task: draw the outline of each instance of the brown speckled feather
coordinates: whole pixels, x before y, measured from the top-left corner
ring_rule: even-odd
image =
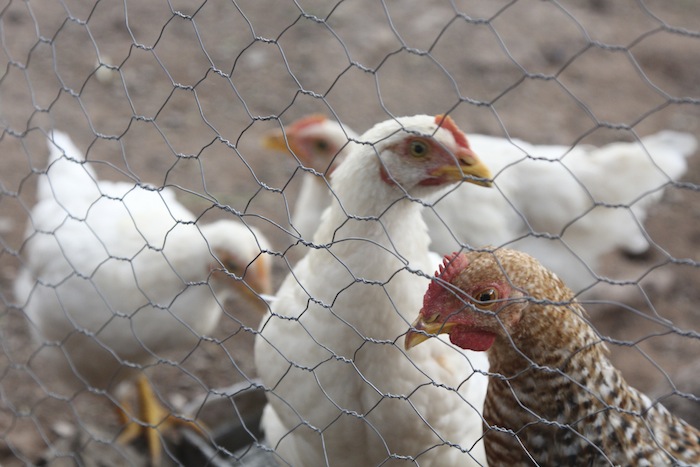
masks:
[[[480,312],[462,303],[471,301],[461,294],[461,298],[439,286],[451,299],[442,298],[438,309],[426,303],[421,316],[451,322],[463,321],[448,331],[455,343],[454,331],[476,328],[493,332],[497,337],[488,352],[491,374],[484,410],[486,454],[490,465],[593,465],[597,466],[620,465],[654,466],[681,464],[700,465],[700,432],[674,416],[661,405],[629,386],[607,357],[608,349],[586,319],[585,311],[573,298],[571,291],[553,274],[527,254],[503,249],[492,252],[471,252],[466,254],[467,265],[462,261],[458,274],[448,266],[448,281],[471,297],[480,297],[487,286],[503,292],[495,302],[475,303],[481,308],[491,308],[491,313]]]

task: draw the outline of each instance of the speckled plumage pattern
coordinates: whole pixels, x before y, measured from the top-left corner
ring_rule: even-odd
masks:
[[[494,302],[485,304],[495,313],[485,313],[464,306],[465,296],[460,299],[435,282],[430,288],[440,287],[449,298],[443,296],[436,308],[426,303],[420,315],[441,322],[462,322],[446,332],[453,332],[463,326],[490,330],[496,334],[495,342],[488,352],[491,374],[484,410],[486,423],[485,444],[489,465],[498,465],[623,465],[650,466],[700,464],[700,432],[674,416],[663,407],[628,385],[620,373],[607,358],[608,349],[586,319],[585,310],[574,300],[572,292],[553,274],[528,255],[511,250],[500,249],[493,252],[471,252],[466,254],[469,264],[458,271],[450,270],[447,276],[449,282],[471,297],[478,297],[488,286],[507,293]]]

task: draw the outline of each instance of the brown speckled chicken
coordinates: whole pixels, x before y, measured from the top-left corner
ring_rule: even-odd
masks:
[[[491,372],[484,409],[486,454],[490,465],[627,465],[648,466],[700,464],[700,431],[674,416],[661,405],[629,386],[607,357],[608,350],[601,338],[588,323],[585,311],[562,281],[527,254],[512,250],[500,249],[448,256],[424,297],[424,305],[406,338],[406,348],[411,347],[427,339],[429,334],[448,333],[453,344],[466,349],[488,351]]]

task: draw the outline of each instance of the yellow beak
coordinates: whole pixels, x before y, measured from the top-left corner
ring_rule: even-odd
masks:
[[[404,347],[407,350],[427,340],[434,335],[445,333],[449,333],[450,331],[455,325],[454,323],[446,322],[447,323],[439,322],[436,318],[429,321],[424,319],[423,315],[420,315],[413,323],[410,330],[406,333],[404,341]]]
[[[487,187],[492,187],[492,174],[490,170],[473,151],[467,149],[463,149],[454,155],[457,159],[458,165],[453,163],[444,165],[431,172],[434,176],[447,179],[448,181],[455,182],[464,180],[465,182]]]
[[[311,156],[307,152],[307,150],[300,146],[298,140],[290,130],[286,135],[280,130],[273,130],[263,138],[263,146],[267,149],[286,154],[291,157],[290,150],[303,165],[309,167],[313,167]]]
[[[264,136],[262,143],[263,147],[270,150],[281,152],[288,152],[287,140],[281,130],[274,130]]]

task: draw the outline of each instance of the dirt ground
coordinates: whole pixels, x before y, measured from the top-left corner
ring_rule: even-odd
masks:
[[[180,187],[179,198],[205,221],[232,215],[212,205],[229,206],[263,231],[277,250],[295,260],[304,252],[285,231],[300,176],[291,158],[280,158],[259,147],[263,133],[310,113],[333,114],[359,132],[391,116],[450,113],[464,131],[519,138],[541,144],[605,143],[669,129],[700,135],[700,4],[690,0],[442,1],[394,0],[298,1],[246,0],[115,2],[87,0],[3,1],[0,14],[0,245],[0,466],[36,463],[67,438],[75,453],[96,446],[109,452],[118,426],[105,396],[84,391],[66,401],[47,391],[47,382],[56,378],[30,340],[22,310],[13,304],[12,284],[18,270],[28,212],[35,200],[36,174],[46,163],[45,132],[53,128],[68,132],[104,179],[128,180]],[[656,246],[646,255],[632,258],[616,252],[605,259],[603,273],[615,278],[642,279],[639,285],[609,287],[596,298],[625,305],[596,304],[589,307],[595,327],[620,343],[611,345],[614,361],[633,385],[657,398],[696,426],[700,426],[700,406],[691,400],[700,396],[700,311],[700,257],[700,154],[693,156],[681,183],[669,187],[645,224]],[[165,400],[177,408],[211,391],[255,377],[251,348],[258,316],[244,305],[232,303],[216,334],[177,367],[161,365],[149,370]],[[275,283],[280,284],[287,269],[281,256],[275,260]],[[74,465],[78,458],[55,456],[54,465]],[[659,320],[672,322],[677,332],[667,332]],[[96,465],[120,465],[105,455]]]

